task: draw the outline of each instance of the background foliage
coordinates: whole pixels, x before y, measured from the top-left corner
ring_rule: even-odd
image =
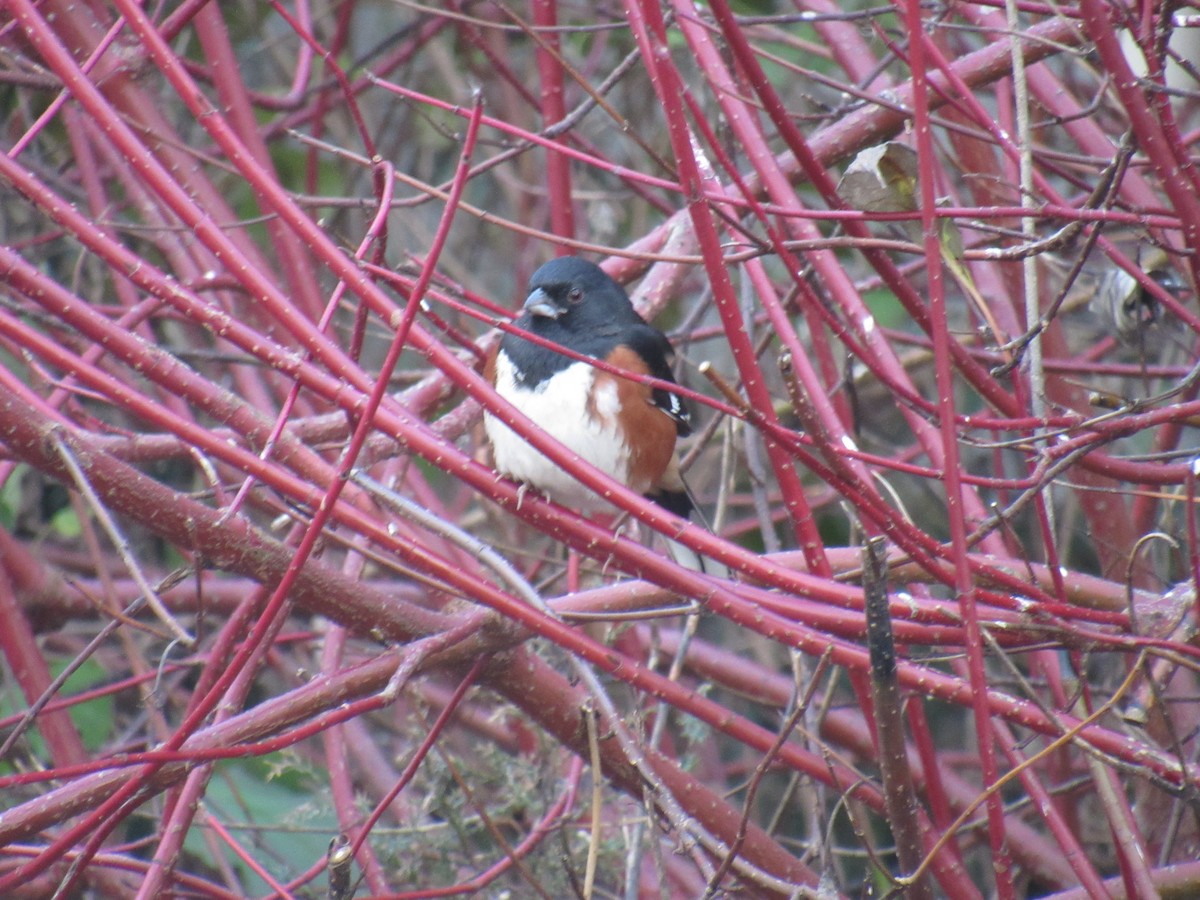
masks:
[[[8,0],[0,21],[0,829],[0,894],[7,897],[752,896],[1195,896],[1200,878],[1195,630],[1196,286],[1200,222],[1194,8],[1187,4],[922,4],[563,2],[156,4]],[[600,260],[674,342],[700,428],[683,447],[689,481],[710,526],[685,524],[550,447],[565,468],[614,497],[619,519],[588,520],[495,477],[481,433],[481,406],[507,414],[478,373],[538,265],[562,252]],[[680,570],[657,535],[672,535],[727,567],[729,576]]]

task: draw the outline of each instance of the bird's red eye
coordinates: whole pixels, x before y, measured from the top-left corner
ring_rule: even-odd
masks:
[[[583,297],[583,290],[577,287],[571,289],[568,294],[568,300],[573,304],[579,303]]]

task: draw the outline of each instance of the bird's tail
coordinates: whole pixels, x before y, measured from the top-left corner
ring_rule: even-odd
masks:
[[[679,489],[664,489],[650,498],[669,511],[685,519],[689,518],[710,532],[712,529],[699,509],[686,485],[680,478]],[[729,568],[723,564],[703,555],[675,540],[666,538],[668,549],[675,562],[682,567],[720,578],[727,578],[731,575]]]

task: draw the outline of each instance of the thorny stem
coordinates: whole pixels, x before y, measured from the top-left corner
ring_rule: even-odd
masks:
[[[446,875],[409,878],[414,897],[507,889],[554,897],[571,876],[597,894],[693,896],[712,890],[861,893],[870,866],[826,840],[851,800],[857,827],[928,854],[922,880],[949,897],[1107,887],[1097,870],[1111,859],[1136,892],[1196,882],[1169,811],[1199,788],[1191,697],[1196,688],[1195,336],[1197,85],[1164,64],[1190,21],[1158,5],[983,3],[848,10],[817,0],[750,19],[724,3],[626,1],[619,13],[558,2],[397,7],[391,20],[352,0],[323,18],[306,2],[242,9],[190,0],[168,8],[13,0],[1,29],[0,237],[0,649],[18,684],[0,766],[0,891],[289,896],[324,877],[331,837],[345,833],[372,893],[395,890],[391,858],[448,859]],[[680,380],[701,424],[684,449],[699,506],[720,502],[715,534],[680,520],[574,457],[499,399],[478,372],[536,265],[562,251],[600,260],[677,345]],[[477,424],[481,405],[636,521],[640,536],[611,529],[495,476]],[[907,212],[867,213],[838,191],[842,166],[860,150],[890,139],[917,149]],[[871,701],[866,596],[884,594],[901,702]],[[330,801],[315,844],[255,800]],[[664,557],[654,531],[729,566],[729,578],[687,572]],[[1037,322],[1044,392],[1003,344]],[[870,582],[853,548],[877,534],[889,540],[888,577]],[[1080,785],[1097,785],[1109,830],[1077,834]],[[583,754],[594,753],[610,786],[593,805],[577,803]],[[1126,727],[1108,698],[1127,671],[1145,723]],[[913,831],[898,820],[896,761],[911,772]],[[1133,343],[1114,328],[1124,304],[1145,318]],[[867,710],[910,720],[873,741]],[[629,813],[666,822],[621,845]],[[986,805],[988,841],[961,828]],[[573,593],[558,545],[572,549],[579,589]],[[776,777],[795,788],[761,804]],[[187,654],[161,626],[196,638]],[[578,710],[596,709],[591,745]],[[1133,293],[1111,295],[1117,268]]]

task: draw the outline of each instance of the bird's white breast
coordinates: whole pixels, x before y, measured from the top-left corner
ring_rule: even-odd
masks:
[[[534,387],[518,384],[510,359],[500,353],[495,368],[497,392],[573,453],[624,484],[628,484],[628,457],[624,451],[625,439],[616,417],[619,401],[616,384],[607,379],[592,400],[591,411],[584,401],[592,389],[596,371],[592,366],[578,361]],[[485,414],[485,428],[494,451],[495,467],[503,474],[533,486],[563,505],[592,509],[602,505],[600,499],[491,414]],[[650,485],[630,485],[635,491],[644,492]]]

